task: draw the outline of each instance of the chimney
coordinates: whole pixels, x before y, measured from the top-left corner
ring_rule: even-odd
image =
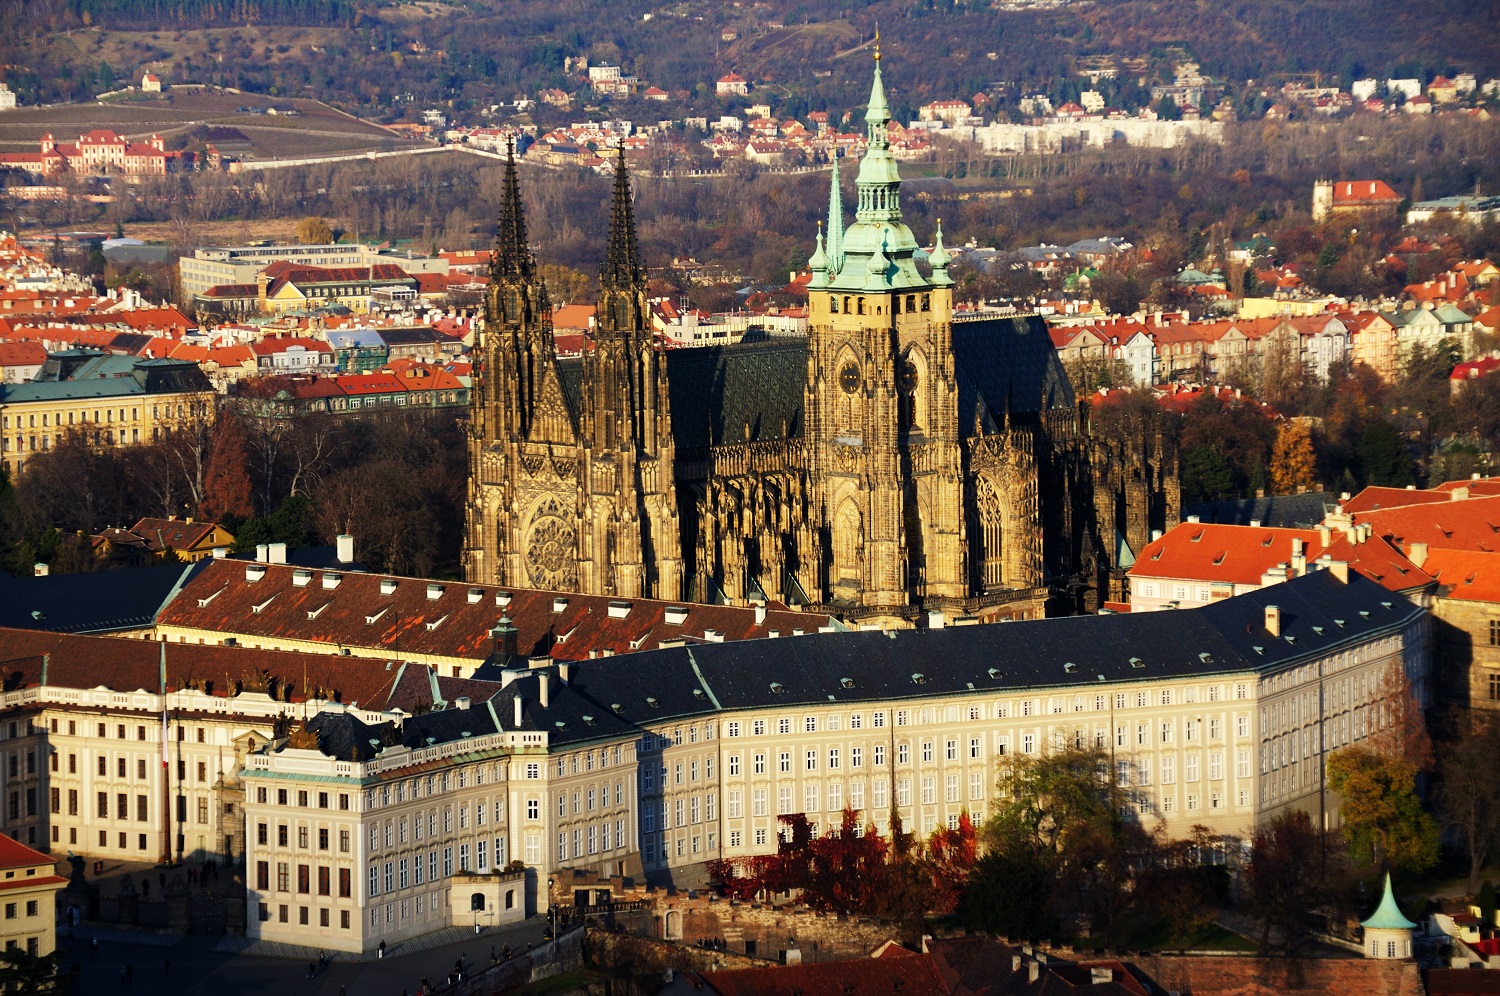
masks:
[[[1040,963],[1034,960],[1028,961],[1028,980],[1033,983],[1037,982],[1040,972]]]
[[[269,544],[257,544],[256,549],[256,554],[255,558],[257,562],[264,563],[269,563]]]
[[[1409,546],[1407,557],[1419,569],[1423,567],[1428,557],[1429,548],[1427,543],[1423,542],[1412,542]]]
[[[538,675],[539,693],[539,699],[541,707],[545,709],[549,708],[550,698],[550,673],[546,670],[541,670]]]
[[[571,664],[559,662],[557,666],[559,682],[564,685],[568,684],[571,674]]]
[[[36,562],[33,567],[33,573],[34,577],[44,577],[49,576],[50,569],[48,564],[41,562]]]
[[[1349,580],[1349,566],[1346,561],[1330,560],[1328,563],[1328,570],[1342,583],[1347,584]]]
[[[269,562],[273,564],[284,565],[287,563],[287,544],[283,542],[273,543],[268,545],[268,554]]]
[[[1151,541],[1154,542],[1160,540],[1163,535],[1163,531],[1159,529],[1153,529],[1151,532]]]
[[[1470,498],[1470,492],[1467,486],[1456,488],[1451,492],[1451,501],[1461,501]]]
[[[1111,984],[1114,980],[1112,970],[1108,968],[1095,966],[1090,968],[1091,980],[1091,985],[1104,985]]]
[[[1264,621],[1265,629],[1274,637],[1278,639],[1281,635],[1281,619],[1279,607],[1275,605],[1266,605],[1264,611]]]
[[[1021,955],[1017,954],[1013,954],[1011,959],[1012,967],[1012,971],[1019,971],[1021,963]]]
[[[754,607],[754,625],[757,627],[764,625],[767,615],[767,608],[765,604],[761,603],[757,603]]]
[[[337,535],[336,541],[337,559],[340,564],[350,564],[354,562],[354,537],[348,533]]]
[[[1299,537],[1294,537],[1291,541],[1291,552],[1294,559],[1304,554],[1304,547],[1303,540]]]
[[[1325,549],[1331,542],[1331,527],[1324,525],[1318,528],[1321,546]]]
[[[470,698],[467,696],[459,696],[454,701],[455,708],[461,711],[467,711],[470,707]]]
[[[514,728],[519,730],[522,726],[523,722],[523,705],[521,697],[518,695],[513,698],[513,722]]]
[[[942,629],[945,625],[945,618],[941,610],[929,610],[927,614],[928,629]]]

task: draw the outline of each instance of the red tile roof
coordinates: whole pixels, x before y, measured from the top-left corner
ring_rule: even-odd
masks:
[[[1205,523],[1182,523],[1143,548],[1128,573],[1133,577],[1176,579],[1186,578],[1210,582],[1257,585],[1266,572],[1281,564],[1291,565],[1293,540],[1301,540],[1303,553],[1311,563],[1323,550],[1319,530],[1258,527]]]
[[[274,651],[190,643],[160,643],[147,640],[74,635],[26,630],[0,629],[0,641],[8,659],[0,672],[6,690],[43,685],[43,668],[47,686],[81,689],[104,687],[119,692],[160,691],[160,665],[164,648],[168,691],[195,686],[218,698],[232,697],[246,676],[274,678],[283,698],[294,703],[306,700],[308,687],[328,694],[314,695],[373,709],[384,709],[404,666],[399,662],[324,653]],[[223,563],[243,568],[243,562],[217,561]]]
[[[1376,535],[1389,538],[1394,545],[1410,554],[1412,543],[1427,543],[1430,549],[1450,549],[1489,552],[1500,551],[1500,496],[1480,496],[1462,500],[1451,500],[1442,504],[1419,504],[1377,509],[1355,515],[1354,522],[1371,524]]]
[[[1397,204],[1403,199],[1386,182],[1378,180],[1360,180],[1358,181],[1340,181],[1333,184],[1333,205],[1338,206],[1348,206],[1379,203]]]
[[[34,341],[23,341],[21,342],[0,342],[0,366],[19,366],[40,365],[45,362],[47,354],[45,347]]]
[[[1391,508],[1411,505],[1452,501],[1452,495],[1446,492],[1388,487],[1369,486],[1341,504],[1346,513],[1360,513],[1382,508]]]
[[[26,846],[11,838],[0,835],[0,868],[16,868],[39,865],[52,865],[54,859],[50,856]],[[35,884],[34,880],[26,884]]]
[[[764,638],[774,631],[790,636],[795,629],[811,634],[830,622],[829,616],[770,607],[758,623],[755,608],[606,597],[347,572],[333,589],[323,587],[328,572],[315,572],[304,586],[294,585],[294,567],[264,564],[266,575],[256,582],[247,580],[247,563],[235,560],[210,561],[159,614],[159,625],[240,635],[252,641],[257,637],[287,639],[319,644],[379,649],[400,660],[423,654],[482,663],[494,649],[491,631],[501,616],[507,614],[518,631],[517,647],[522,655],[579,661],[603,654],[655,649],[664,641],[682,639],[694,642]],[[665,611],[676,604],[687,610],[681,623],[668,622]],[[610,609],[612,604],[629,606],[622,618]],[[395,591],[382,595],[382,583],[395,581]],[[508,606],[496,603],[502,592],[511,594]],[[554,598],[565,601],[561,612],[554,612]],[[431,584],[440,590],[437,598],[428,597]]]
[[[1430,551],[1422,569],[1432,576],[1446,589],[1446,597],[1457,600],[1495,603],[1500,601],[1500,553],[1475,552],[1458,550],[1435,549]]]
[[[129,531],[144,540],[148,548],[155,552],[170,548],[176,550],[189,550],[213,534],[216,527],[215,523],[200,521],[191,522],[184,520],[146,517],[138,521]]]

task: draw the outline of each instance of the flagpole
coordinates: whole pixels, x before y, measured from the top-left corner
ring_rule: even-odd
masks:
[[[169,754],[168,749],[169,734],[166,673],[166,643],[163,639],[160,645],[159,679],[162,714],[161,715],[161,763],[162,809],[161,864],[171,865],[170,820]]]

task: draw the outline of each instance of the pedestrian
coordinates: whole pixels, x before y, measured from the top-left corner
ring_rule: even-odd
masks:
[[[307,978],[313,978],[316,973],[316,963],[311,961],[309,963]]]
[[[383,959],[386,951],[386,941],[382,940],[378,947],[378,958]]]
[[[495,946],[492,943],[490,946],[490,959],[493,966],[497,961]]]
[[[159,885],[162,891],[165,891],[166,884],[166,880],[165,871],[159,873]]]
[[[148,898],[150,893],[150,879],[143,877],[142,886],[142,898]]]

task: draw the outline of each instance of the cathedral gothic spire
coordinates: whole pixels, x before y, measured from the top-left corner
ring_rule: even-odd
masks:
[[[607,255],[601,275],[601,285],[624,289],[643,281],[639,261],[631,191],[623,141],[620,146],[615,172],[615,179],[611,218],[611,229]]]
[[[529,248],[514,155],[515,149],[513,139],[507,151],[501,206],[491,262],[491,280],[508,278],[530,281],[534,274],[534,262]]]

